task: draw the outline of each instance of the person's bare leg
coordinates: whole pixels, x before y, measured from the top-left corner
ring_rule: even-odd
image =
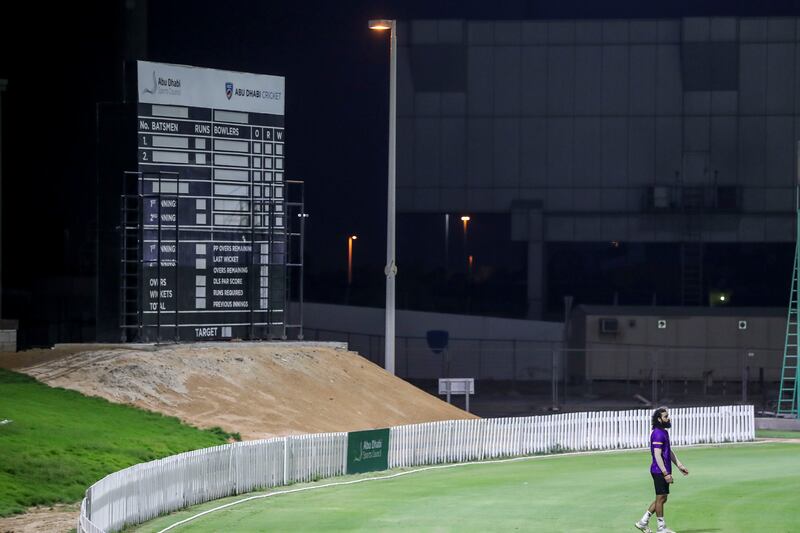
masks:
[[[656,501],[653,501],[648,508],[647,512],[643,516],[639,521],[635,524],[637,528],[643,531],[650,531],[647,525],[651,517],[655,512],[656,507]]]
[[[666,503],[668,496],[666,495],[657,495],[656,499],[653,505],[656,516],[663,519],[664,513],[664,504]]]
[[[658,525],[658,529],[660,530],[665,527],[664,514],[664,506],[668,498],[668,495],[664,494],[662,495],[657,495],[655,505],[656,509],[656,513]]]

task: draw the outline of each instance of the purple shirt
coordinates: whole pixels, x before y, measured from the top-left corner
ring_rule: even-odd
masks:
[[[655,448],[659,448],[663,451],[661,453],[664,465],[668,473],[672,473],[672,467],[670,445],[669,434],[665,429],[655,428],[651,431],[650,442],[650,448],[652,461],[651,465],[650,472],[654,474],[662,474],[661,470],[658,465],[655,458]]]

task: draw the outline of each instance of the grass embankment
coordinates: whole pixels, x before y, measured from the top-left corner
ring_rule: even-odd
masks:
[[[74,391],[49,387],[25,375],[0,369],[0,422],[7,419],[12,422],[0,425],[0,517],[25,511],[27,507],[79,501],[88,486],[111,472],[139,463],[186,451],[225,443],[229,435],[219,429],[201,430],[185,425],[177,419],[83,395]]]

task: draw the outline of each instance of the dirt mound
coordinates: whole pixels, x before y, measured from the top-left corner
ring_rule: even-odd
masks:
[[[473,416],[436,398],[397,378],[356,354],[330,343],[211,343],[159,346],[141,345],[137,346],[65,345],[52,349],[0,357],[0,365],[24,372],[51,386],[62,387],[174,416],[198,427],[219,426],[230,432],[239,432],[243,439],[258,439],[292,434],[356,430],[438,420],[469,418]]]
[[[77,390],[82,393],[175,416],[192,425],[204,428],[219,426],[230,432],[238,432],[247,440],[295,434],[355,430],[439,420],[469,418],[473,416],[436,398],[393,376],[356,354],[331,344],[309,343],[222,343],[166,346],[138,345],[61,345],[49,350],[35,350],[13,354],[0,354],[0,367],[24,372],[49,385]],[[0,520],[0,532],[66,531],[73,527],[77,519],[77,507],[71,505],[48,509],[33,509],[25,514]]]

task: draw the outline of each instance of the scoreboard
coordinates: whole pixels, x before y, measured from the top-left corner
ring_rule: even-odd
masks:
[[[137,63],[138,90],[137,113],[137,180],[140,222],[139,255],[139,317],[143,340],[174,336],[182,340],[217,340],[235,338],[265,338],[285,335],[287,260],[287,225],[285,180],[284,77],[279,77],[141,61]]]

